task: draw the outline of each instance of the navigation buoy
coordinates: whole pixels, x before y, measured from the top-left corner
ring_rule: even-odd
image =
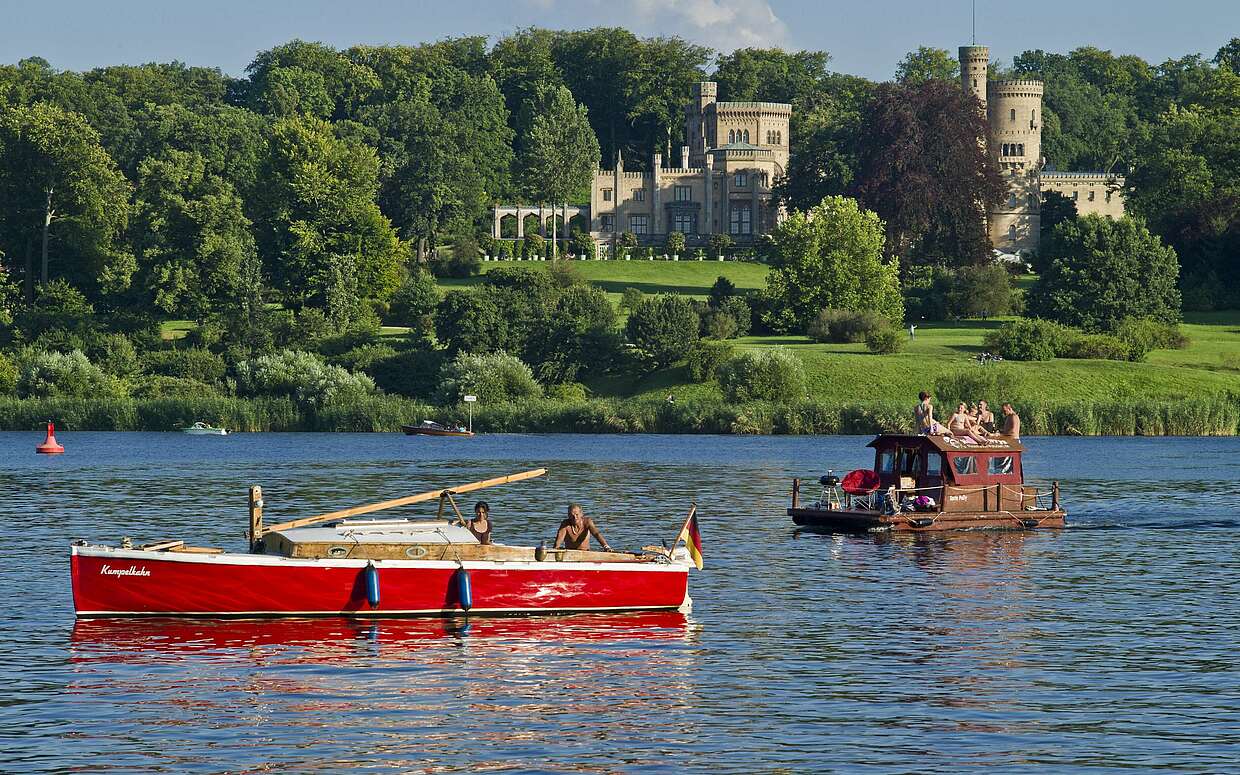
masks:
[[[58,443],[54,435],[54,423],[49,421],[47,424],[46,438],[42,443],[36,446],[36,452],[43,454],[59,454],[64,452],[64,447]]]
[[[367,600],[368,603],[372,609],[378,607],[380,600],[379,579],[377,569],[373,563],[368,563],[363,572],[364,576]]]
[[[459,604],[463,610],[468,611],[472,608],[472,590],[470,577],[468,571],[462,566],[456,572],[456,581]]]

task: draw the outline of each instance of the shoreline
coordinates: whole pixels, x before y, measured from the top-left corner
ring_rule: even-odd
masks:
[[[874,402],[841,403],[810,399],[783,403],[761,402],[734,404],[717,400],[590,399],[572,402],[541,399],[512,404],[475,405],[472,428],[479,433],[695,434],[708,435],[871,435],[882,431],[912,432],[912,403]],[[319,407],[299,405],[289,398],[234,398],[80,399],[76,398],[0,399],[0,431],[37,431],[50,419],[62,431],[112,431],[175,432],[200,420],[236,432],[400,432],[400,425],[420,423],[423,419],[465,423],[465,407],[442,407],[402,397],[382,395]],[[1227,395],[1143,402],[1120,400],[1063,403],[1012,399],[1021,417],[1023,436],[1240,436],[1240,397]]]

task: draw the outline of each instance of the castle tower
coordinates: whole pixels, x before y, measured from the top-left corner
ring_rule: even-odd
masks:
[[[985,46],[961,46],[958,51],[962,87],[966,93],[970,93],[977,98],[985,110],[988,94],[987,85],[989,58],[989,49]]]
[[[987,91],[988,150],[1009,185],[1008,199],[991,213],[988,221],[991,241],[996,248],[1006,253],[1032,252],[1038,250],[1040,229],[1041,169],[1041,119],[1043,83],[1035,80],[1012,80],[989,83]]]
[[[717,84],[713,82],[699,82],[692,86],[692,98],[686,106],[685,136],[689,149],[689,167],[701,167],[705,165],[705,153],[708,147],[713,147],[707,114],[711,112],[717,98]]]

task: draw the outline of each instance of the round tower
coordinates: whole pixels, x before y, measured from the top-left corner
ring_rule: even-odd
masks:
[[[989,50],[987,46],[959,46],[958,55],[960,65],[961,83],[965,92],[973,95],[979,100],[985,109],[987,102],[987,84],[989,57]]]
[[[1041,118],[1043,90],[1042,82],[1034,80],[1010,80],[989,83],[987,103],[988,120],[988,149],[1009,185],[1008,199],[990,214],[990,231],[992,243],[1006,253],[1018,253],[1037,250],[1040,225]]]

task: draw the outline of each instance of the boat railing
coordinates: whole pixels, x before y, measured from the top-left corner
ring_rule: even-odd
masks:
[[[944,509],[944,495],[949,487],[951,495],[968,495],[982,493],[982,511],[1003,511],[1004,493],[1014,496],[1012,500],[1019,500],[1019,511],[1059,511],[1059,483],[1055,480],[1049,490],[1041,490],[1029,485],[1011,485],[999,483],[972,487],[964,487],[944,484],[921,487],[889,487],[885,492],[881,487],[864,496],[845,493],[844,509],[863,511],[882,511],[885,505],[885,497],[876,502],[875,496],[886,492],[898,505],[906,497],[920,494],[937,493],[935,500],[940,511]],[[799,508],[800,479],[793,479],[793,508]]]

